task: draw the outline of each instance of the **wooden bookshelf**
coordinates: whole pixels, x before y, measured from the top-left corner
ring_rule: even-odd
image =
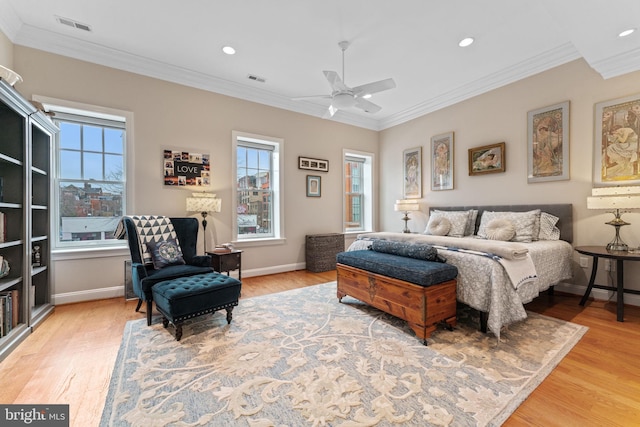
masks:
[[[0,361],[12,350],[41,322],[52,312],[50,276],[50,183],[52,167],[52,144],[57,128],[45,115],[37,110],[11,86],[0,79],[0,176],[2,183],[0,210],[6,224],[0,243],[0,256],[9,263],[9,274],[0,278]],[[38,245],[40,253],[40,266],[32,267],[32,249]]]

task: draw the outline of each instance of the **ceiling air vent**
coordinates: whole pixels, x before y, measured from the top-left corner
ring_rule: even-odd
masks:
[[[57,16],[56,19],[59,23],[67,26],[85,31],[90,32],[92,31],[90,26],[86,24],[81,23],[71,19]]]
[[[246,76],[248,79],[262,83],[265,83],[266,81],[266,79],[255,75],[250,74]]]

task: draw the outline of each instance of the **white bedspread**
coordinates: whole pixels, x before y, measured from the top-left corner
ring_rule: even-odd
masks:
[[[487,328],[499,338],[501,327],[524,319],[528,316],[523,306],[551,286],[572,278],[571,264],[573,249],[568,242],[560,241],[540,241],[529,243],[517,243],[526,247],[537,272],[537,280],[525,283],[515,289],[502,265],[494,259],[467,253],[438,249],[439,254],[446,259],[448,263],[458,268],[457,289],[457,300],[488,314]],[[389,240],[409,241],[429,243],[424,235],[408,235],[401,233],[371,233],[358,236],[360,239],[374,239],[381,238]],[[362,247],[362,242],[355,241],[354,245]],[[459,238],[446,237],[459,242]]]

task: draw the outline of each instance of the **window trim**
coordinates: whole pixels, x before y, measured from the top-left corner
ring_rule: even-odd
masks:
[[[343,190],[342,205],[342,229],[345,234],[356,234],[374,231],[376,213],[374,209],[376,197],[374,190],[375,176],[375,155],[374,153],[348,149],[343,149],[342,158],[342,178],[343,182],[342,186]],[[363,187],[362,191],[363,197],[362,209],[363,221],[363,228],[355,230],[353,229],[348,230],[346,229],[344,220],[347,208],[346,203],[346,198],[344,192],[346,188],[345,163],[348,159],[353,157],[364,159],[363,172]]]
[[[135,160],[134,151],[134,112],[99,106],[33,94],[32,99],[43,104],[47,110],[53,110],[71,114],[84,115],[88,112],[93,114],[97,119],[116,120],[124,118],[125,124],[124,174],[124,179],[126,191],[125,206],[127,211],[123,213],[136,212],[135,201],[135,186],[133,181]],[[82,245],[60,245],[57,237],[51,240],[52,253],[76,252],[80,249],[87,249],[92,248],[108,250],[113,249],[119,250],[127,247],[126,240],[121,240],[107,243],[103,242],[94,244],[86,243]],[[59,225],[57,219],[59,215],[59,196],[55,188],[57,173],[57,162],[54,161],[50,184],[51,204],[53,213],[50,217],[50,228],[56,237],[59,232]],[[55,160],[58,153],[54,153]]]
[[[278,244],[282,244],[286,241],[285,237],[284,218],[284,139],[249,133],[234,130],[232,133],[232,177],[233,189],[231,193],[232,219],[232,243],[238,247],[261,246]],[[239,239],[238,234],[238,225],[236,208],[237,204],[237,150],[240,140],[258,145],[268,145],[273,147],[273,176],[269,178],[273,181],[273,195],[274,199],[273,226],[274,228],[272,237],[257,238],[245,238]]]

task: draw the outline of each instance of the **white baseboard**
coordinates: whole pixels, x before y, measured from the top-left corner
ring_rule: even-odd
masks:
[[[292,271],[301,270],[306,268],[306,263],[296,263],[290,264],[277,266],[260,268],[248,270],[243,270],[242,273],[243,277],[250,277],[266,275],[281,273]]]
[[[52,304],[59,305],[80,302],[120,297],[124,297],[124,285],[121,285],[113,287],[96,289],[81,291],[58,294],[52,295]],[[305,269],[305,262],[285,265],[247,270],[242,271],[243,277],[249,277],[266,275],[286,272]],[[238,272],[230,272],[233,274]]]
[[[563,282],[555,286],[555,290],[562,292],[565,292],[582,296],[586,290],[586,286],[577,285]],[[610,300],[615,301],[616,297],[615,292],[599,289],[592,289],[591,297],[598,300],[602,300],[606,301]],[[640,295],[630,294],[626,293],[624,296],[624,303],[629,305],[640,306]]]
[[[114,298],[124,296],[124,286],[120,284],[120,286],[96,289],[58,294],[54,294],[52,297],[52,304],[57,305],[103,299]]]
[[[60,294],[53,295],[53,304],[57,305],[87,301],[120,297],[124,297],[124,285],[119,286]],[[292,264],[247,270],[243,270],[243,277],[249,277],[267,275],[305,269],[305,263],[297,263]],[[582,296],[587,288],[585,286],[577,285],[563,282],[555,286],[556,290]],[[615,293],[609,291],[598,289],[593,289],[591,293],[591,297],[601,300],[615,300]],[[624,299],[626,304],[640,306],[640,295],[630,294],[625,294]]]

